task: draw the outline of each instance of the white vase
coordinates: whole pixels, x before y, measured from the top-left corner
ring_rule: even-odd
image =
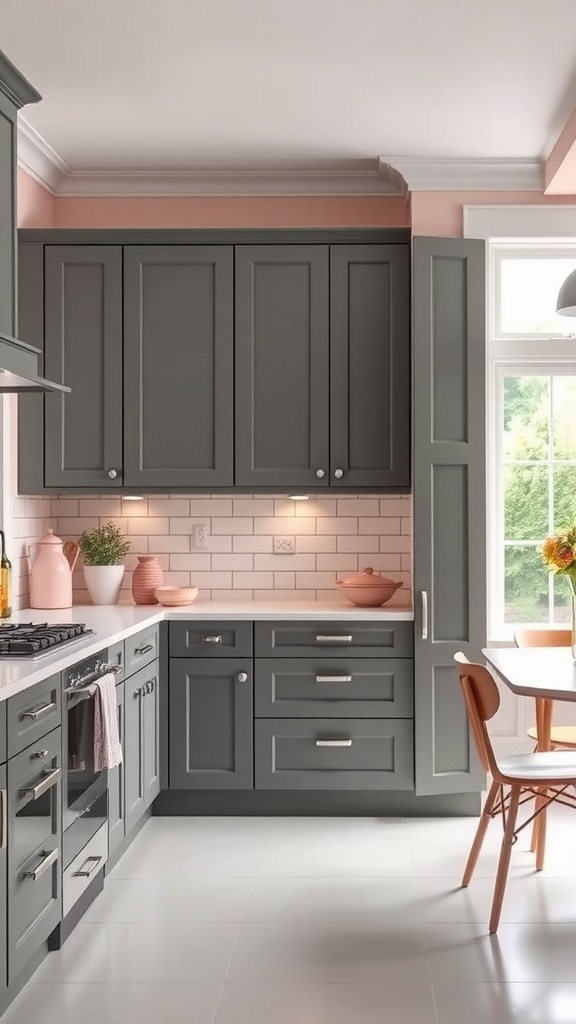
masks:
[[[84,565],[83,569],[86,585],[94,605],[108,605],[115,604],[119,597],[125,570],[125,565],[114,565],[96,566]]]

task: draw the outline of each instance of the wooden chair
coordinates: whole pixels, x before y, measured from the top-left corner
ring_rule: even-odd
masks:
[[[552,708],[553,701],[537,700],[536,705],[537,724],[527,729],[527,733],[537,744],[539,735],[549,735],[549,749],[563,748],[576,749],[576,725],[558,726],[551,726]],[[551,629],[529,628],[516,630],[514,638],[517,647],[566,647],[571,645],[571,629]]]
[[[500,704],[500,696],[496,682],[486,667],[468,662],[463,653],[457,653],[454,658],[456,662],[470,726],[481,762],[492,781],[462,878],[462,887],[467,887],[471,881],[490,821],[498,815],[502,815],[504,833],[496,877],[489,927],[491,935],[497,931],[507,879],[512,845],[516,842],[519,832],[533,821],[551,802],[556,801],[574,807],[576,803],[567,790],[576,784],[576,757],[569,751],[535,752],[496,759],[486,724],[496,713]],[[533,813],[520,826],[516,824],[519,805],[533,800],[537,795]]]

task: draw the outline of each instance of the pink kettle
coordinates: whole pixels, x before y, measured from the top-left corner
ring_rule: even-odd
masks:
[[[72,607],[72,572],[70,564],[64,553],[62,540],[54,535],[53,529],[48,529],[46,535],[39,541],[29,545],[28,552],[31,559],[30,584],[30,608],[59,609]],[[31,549],[37,547],[36,556],[32,558]]]

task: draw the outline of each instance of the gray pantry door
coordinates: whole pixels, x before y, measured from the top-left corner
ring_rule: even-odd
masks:
[[[233,251],[231,246],[152,245],[124,247],[124,417],[125,485],[139,487],[204,487],[233,485]]]
[[[72,387],[71,394],[49,394],[45,396],[45,487],[117,487],[122,483],[122,250],[120,246],[47,245],[45,252],[44,372],[47,377]]]
[[[330,482],[350,487],[372,487],[407,486],[410,481],[410,250],[408,245],[332,245],[330,252]]]
[[[329,481],[328,447],[329,443],[329,336],[328,247],[320,245],[256,245],[235,247],[236,368],[236,464],[235,483],[241,486],[306,487],[327,485]]]
[[[414,469],[413,482],[414,521],[415,675],[415,755],[416,793],[420,795],[479,791],[485,782],[471,738],[453,656],[459,649],[476,662],[486,641],[485,414],[485,254],[482,240],[415,238],[413,245],[413,392]]]

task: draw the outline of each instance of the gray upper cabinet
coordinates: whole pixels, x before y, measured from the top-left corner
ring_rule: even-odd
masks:
[[[45,247],[44,370],[49,377],[72,388],[71,394],[50,394],[45,397],[44,483],[48,487],[117,487],[122,481],[122,249],[118,246],[92,246],[69,245]]]
[[[232,246],[169,246],[126,246],[124,252],[124,420],[125,442],[124,485],[139,487],[207,487],[233,484],[233,325],[232,321],[233,255]]]
[[[477,240],[418,238],[414,240],[413,290],[414,294],[414,529],[415,651],[416,793],[422,795],[482,790],[485,780],[473,748],[453,657],[458,649],[477,661],[486,642],[485,485],[485,411],[484,242]]]
[[[328,447],[329,431],[329,385],[328,370],[329,350],[328,247],[308,245],[257,245],[236,247],[235,288],[236,370],[236,484],[243,486],[323,486],[329,483]]]
[[[410,322],[409,247],[405,245],[339,245],[330,247],[330,482],[338,486],[377,488],[408,485],[410,480]]]

